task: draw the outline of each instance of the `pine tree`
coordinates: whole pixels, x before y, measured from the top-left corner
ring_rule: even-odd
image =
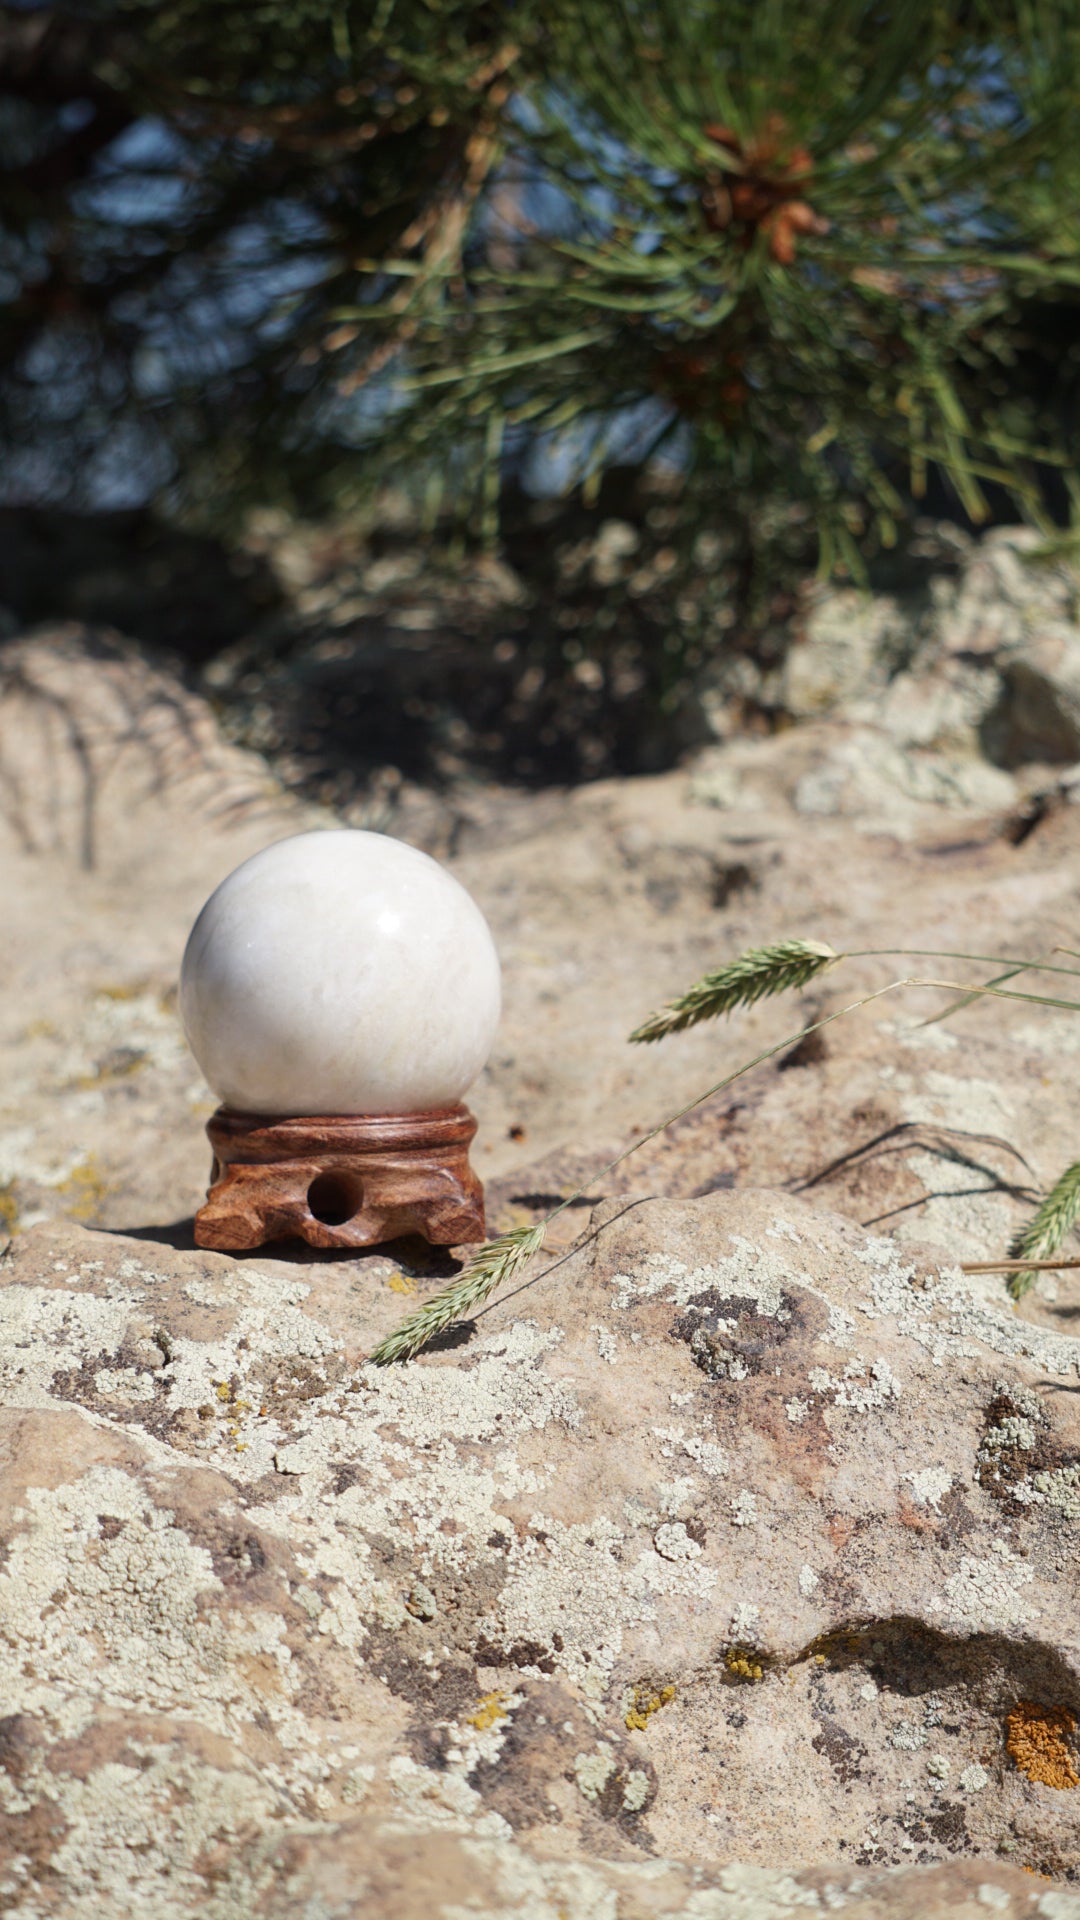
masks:
[[[1048,475],[1070,494],[1075,426],[1027,351],[1034,316],[1069,310],[1080,286],[1077,143],[1072,131],[1080,74],[1080,0],[1034,0],[988,9],[959,0],[800,0],[520,0],[512,7],[434,0],[118,0],[43,14],[0,8],[1,126],[7,153],[0,263],[10,296],[0,332],[0,427],[25,450],[8,491],[48,471],[100,474],[119,448],[136,445],[174,501],[196,515],[276,492],[308,505],[342,504],[393,473],[427,487],[492,534],[507,479],[540,456],[563,483],[594,491],[611,465],[667,460],[682,477],[685,531],[728,514],[817,528],[822,564],[858,569],[875,543],[887,544],[936,469],[976,521],[996,488],[1025,516],[1046,521]]]
[[[188,508],[212,492],[215,518],[229,497],[290,491],[333,500],[341,479],[336,455],[355,466],[335,351],[334,305],[372,279],[356,262],[432,249],[466,221],[494,157],[490,131],[505,100],[515,51],[490,6],[457,0],[433,10],[418,0],[368,7],[311,0],[106,1],[36,12],[0,6],[0,393],[0,427],[16,465],[7,496],[70,493],[85,501],[113,463],[139,455],[152,481],[167,482]]]

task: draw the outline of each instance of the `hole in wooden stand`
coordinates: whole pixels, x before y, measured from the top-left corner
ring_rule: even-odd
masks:
[[[312,1183],[307,1192],[307,1203],[312,1216],[322,1224],[332,1227],[344,1225],[359,1212],[363,1201],[362,1187],[359,1181],[347,1175],[335,1173],[320,1174]]]

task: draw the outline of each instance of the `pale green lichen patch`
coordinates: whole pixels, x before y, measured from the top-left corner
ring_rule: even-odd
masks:
[[[650,1787],[649,1775],[642,1769],[633,1767],[627,1774],[622,1794],[622,1806],[625,1811],[632,1813],[639,1812],[644,1806],[648,1798]]]
[[[615,1769],[614,1755],[606,1748],[598,1748],[593,1753],[576,1755],[573,1763],[575,1779],[583,1797],[594,1802],[600,1798]]]
[[[729,1518],[733,1526],[742,1528],[755,1526],[760,1516],[757,1496],[749,1490],[743,1489],[730,1501]]]
[[[121,1343],[138,1295],[129,1287],[119,1286],[105,1299],[95,1292],[10,1285],[0,1288],[0,1391],[7,1406],[44,1407],[50,1403],[50,1388],[57,1373],[80,1369],[87,1354],[113,1354]]]
[[[1016,1625],[1035,1616],[1035,1611],[1024,1598],[1024,1590],[1034,1579],[1033,1567],[1012,1553],[1003,1541],[993,1541],[986,1557],[962,1553],[958,1569],[945,1583],[945,1599],[931,1598],[927,1609],[932,1613],[939,1612],[959,1621],[969,1629],[983,1630]]]
[[[1032,1474],[1031,1485],[1047,1504],[1068,1519],[1080,1519],[1080,1465],[1073,1465],[1063,1468]]]
[[[659,1297],[677,1306],[686,1306],[695,1296],[709,1291],[753,1301],[762,1316],[775,1316],[782,1308],[782,1288],[794,1282],[807,1283],[805,1275],[794,1273],[783,1255],[773,1249],[764,1250],[738,1235],[731,1235],[734,1254],[715,1262],[691,1268],[677,1257],[655,1251],[648,1253],[637,1270],[613,1274],[609,1282],[616,1290],[612,1306],[623,1311],[636,1302]]]
[[[1027,1451],[1033,1450],[1036,1444],[1036,1429],[1032,1422],[1019,1415],[1009,1415],[998,1425],[990,1428],[984,1435],[983,1446],[990,1450],[1014,1447]]]
[[[821,1367],[810,1368],[808,1378],[810,1387],[817,1396],[829,1395],[833,1406],[863,1413],[883,1409],[900,1398],[901,1385],[884,1358],[879,1357],[868,1363],[857,1359],[849,1360],[838,1377]]]
[[[126,1712],[186,1711],[197,1702],[201,1721],[226,1733],[244,1711],[236,1689],[243,1656],[266,1657],[276,1666],[279,1688],[286,1690],[290,1662],[279,1616],[256,1611],[228,1622],[204,1600],[222,1589],[208,1551],[191,1540],[166,1507],[157,1507],[134,1477],[114,1467],[94,1467],[70,1485],[28,1491],[0,1578],[0,1615],[6,1624],[0,1647],[0,1685],[10,1710],[43,1715],[73,1736],[82,1730],[97,1703]],[[253,1720],[262,1702],[249,1690],[247,1716]]]
[[[176,1737],[156,1739],[132,1731],[123,1744],[123,1757],[108,1760],[85,1773],[66,1769],[26,1785],[41,1786],[54,1821],[64,1831],[48,1863],[51,1880],[72,1894],[66,1905],[73,1920],[95,1920],[98,1915],[136,1914],[159,1920],[191,1911],[211,1920],[230,1920],[238,1906],[209,1892],[199,1862],[225,1852],[236,1860],[234,1884],[248,1911],[256,1911],[272,1890],[273,1863],[243,1862],[243,1843],[254,1827],[263,1830],[269,1843],[293,1816],[290,1793],[235,1750],[210,1763],[195,1741],[188,1752]],[[31,1915],[40,1911],[25,1872],[4,1889],[13,1911]]]
[[[925,1468],[907,1472],[901,1477],[910,1484],[911,1498],[916,1507],[940,1511],[941,1500],[947,1495],[953,1484],[953,1475],[946,1467],[930,1466]]]
[[[888,1744],[899,1751],[916,1752],[925,1747],[929,1736],[923,1728],[912,1722],[900,1722],[889,1731]]]
[[[87,1004],[77,1030],[62,1059],[59,1071],[69,1082],[84,1086],[120,1078],[147,1066],[174,1074],[178,1068],[192,1070],[175,1004],[165,1004],[160,993],[143,985],[128,988],[106,987],[98,991]]]
[[[593,1752],[576,1754],[573,1764],[574,1777],[579,1791],[584,1800],[609,1815],[619,1812],[633,1814],[640,1812],[648,1800],[651,1784],[648,1773],[642,1768],[621,1768],[614,1753],[602,1743]]]
[[[485,1631],[511,1642],[545,1641],[552,1646],[555,1633],[560,1643],[553,1654],[557,1665],[578,1683],[587,1699],[603,1698],[627,1628],[656,1619],[656,1599],[662,1595],[707,1595],[718,1582],[715,1569],[691,1558],[667,1562],[652,1548],[629,1560],[625,1533],[606,1518],[570,1525],[537,1513],[532,1536],[523,1542],[499,1597],[498,1609],[482,1623]]]
[[[898,1332],[924,1348],[937,1365],[952,1359],[976,1359],[981,1349],[998,1355],[1030,1359],[1048,1372],[1061,1377],[1080,1370],[1080,1348],[1074,1339],[1024,1320],[987,1297],[977,1284],[977,1277],[966,1275],[957,1268],[944,1267],[938,1274],[922,1274],[920,1288],[912,1288],[915,1269],[891,1240],[868,1236],[851,1250],[853,1259],[868,1273],[870,1291],[858,1308],[868,1319],[891,1317]]]

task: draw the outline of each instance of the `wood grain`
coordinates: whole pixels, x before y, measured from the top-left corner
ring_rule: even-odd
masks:
[[[434,1245],[463,1245],[485,1239],[483,1189],[468,1159],[477,1121],[465,1106],[408,1115],[327,1116],[278,1119],[218,1109],[206,1126],[214,1156],[209,1193],[194,1222],[197,1245],[221,1251],[247,1251],[280,1238],[297,1237],[317,1248],[359,1248],[417,1233]]]

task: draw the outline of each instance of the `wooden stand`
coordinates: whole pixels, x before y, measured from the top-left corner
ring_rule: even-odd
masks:
[[[247,1251],[279,1238],[298,1237],[316,1248],[359,1248],[415,1233],[436,1245],[459,1245],[485,1239],[483,1189],[467,1157],[478,1123],[465,1106],[424,1113],[275,1119],[219,1108],[206,1126],[215,1157],[208,1196],[195,1218],[195,1244],[220,1251]]]

